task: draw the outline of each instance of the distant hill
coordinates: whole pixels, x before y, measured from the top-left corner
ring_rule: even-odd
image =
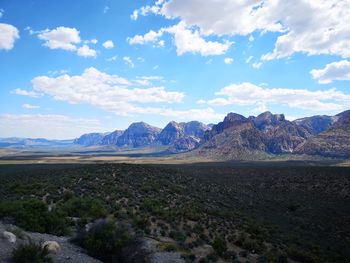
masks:
[[[286,153],[293,154],[301,154],[340,158],[350,158],[350,111],[346,111],[335,116],[315,116],[296,120],[292,122],[285,119],[284,114],[273,114],[270,112],[264,112],[256,117],[252,116],[248,118],[238,114],[230,113],[226,116],[223,122],[213,125],[212,129],[207,131],[204,136],[204,141],[191,154],[194,156],[202,156],[208,158],[227,160],[232,159],[257,159],[266,158],[270,155],[282,154]]]
[[[88,146],[97,145],[101,143],[104,137],[108,135],[108,133],[87,133],[89,134],[84,134],[78,138],[74,140],[73,144],[80,144],[78,145]]]
[[[332,120],[336,120],[328,129],[309,139],[303,144],[299,145],[295,152],[302,153],[312,155],[319,155],[328,157],[349,158],[350,156],[350,110],[341,113],[335,116]]]
[[[118,138],[122,135],[124,131],[120,130],[115,130],[115,131],[103,137],[100,143],[100,144],[105,145],[116,145],[117,143]]]
[[[284,114],[274,114],[268,111],[255,116],[245,117],[236,113],[229,113],[221,123],[207,125],[197,121],[185,122],[179,122],[171,121],[162,129],[143,122],[132,123],[126,130],[116,130],[110,133],[87,133],[74,140],[56,140],[21,138],[10,138],[0,139],[0,148],[9,148],[50,147],[70,147],[76,145],[83,147],[98,146],[111,146],[122,149],[134,149],[147,147],[159,151],[163,154],[167,154],[188,152],[188,156],[224,160],[240,159],[249,160],[263,159],[282,154],[310,155],[337,158],[350,158],[350,111],[345,111],[334,116],[318,115],[299,119],[292,121],[286,120]]]
[[[156,141],[156,140],[158,136],[161,131],[161,129],[150,125],[144,122],[138,122],[130,125],[123,133],[123,134],[118,137],[116,145],[120,147],[132,147],[134,148],[146,146],[151,144]]]
[[[178,123],[173,121],[168,123],[158,136],[157,140],[160,144],[165,145],[170,145],[169,150],[171,152],[182,152],[189,151],[197,147],[200,143],[203,138],[205,133],[210,128],[208,126],[202,123],[197,121],[193,121],[185,123],[186,122]]]
[[[39,147],[64,147],[70,145],[72,145],[73,141],[74,140],[51,140],[40,138],[35,139],[31,138],[17,138],[13,137],[11,138],[0,138],[0,148],[27,148],[32,147],[30,148]]]

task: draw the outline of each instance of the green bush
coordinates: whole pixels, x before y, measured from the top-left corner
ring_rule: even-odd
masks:
[[[92,226],[88,232],[84,232],[77,236],[74,241],[79,245],[86,249],[90,255],[100,259],[105,262],[113,262],[117,262],[121,252],[122,248],[131,243],[133,240],[132,236],[128,232],[127,228],[121,225],[117,225],[114,221],[109,221],[101,219],[96,221]],[[113,259],[117,259],[116,261]]]
[[[216,237],[218,238],[215,238],[212,244],[213,247],[217,254],[221,255],[225,252],[226,252],[227,249],[226,242],[224,239],[220,238]]]
[[[108,213],[102,201],[98,199],[88,198],[79,198],[75,197],[70,199],[66,202],[60,206],[60,208],[63,212],[72,217],[89,218],[95,219],[100,218],[106,217]]]
[[[58,210],[48,211],[47,205],[41,201],[33,199],[29,200],[22,201],[4,202],[0,202],[0,218],[5,217],[12,217],[16,220],[16,225],[28,231],[47,233],[58,235],[65,235],[69,234],[69,229],[70,221],[66,218],[64,214]]]
[[[52,259],[48,256],[48,252],[46,248],[42,248],[42,246],[31,241],[27,244],[23,244],[14,249],[12,253],[12,258],[14,262],[15,263],[47,263],[52,262]]]

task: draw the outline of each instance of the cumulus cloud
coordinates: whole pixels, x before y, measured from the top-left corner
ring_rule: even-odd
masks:
[[[87,45],[83,45],[83,46],[77,49],[77,54],[78,56],[87,57],[96,57],[97,55],[97,54],[96,50],[92,49],[88,46]]]
[[[350,8],[350,1],[329,0],[325,1],[321,0],[310,1],[298,0],[293,1],[273,0],[251,0],[247,1],[227,0],[171,0],[158,3],[153,6],[146,6],[137,10],[137,15],[145,15],[152,14],[161,15],[168,19],[178,19],[190,27],[194,26],[199,28],[201,35],[233,36],[238,35],[247,36],[252,41],[252,33],[257,32],[263,33],[270,32],[276,32],[280,34],[272,51],[262,56],[262,60],[269,60],[288,57],[297,52],[301,52],[310,55],[328,54],[341,56],[345,58],[350,57],[350,17],[347,13]]]
[[[229,49],[232,44],[232,42],[227,41],[223,42],[213,41],[207,41],[201,36],[199,31],[193,28],[187,27],[185,23],[181,22],[178,24],[170,27],[162,28],[156,32],[151,30],[144,35],[137,35],[133,37],[128,39],[129,44],[140,44],[153,43],[158,42],[159,47],[164,45],[164,41],[159,41],[159,39],[164,33],[168,33],[173,35],[173,41],[176,47],[177,56],[178,55],[180,56],[186,53],[198,53],[203,56],[216,55],[222,55]]]
[[[0,24],[0,50],[2,49],[7,50],[11,50],[14,46],[15,41],[18,39],[19,39],[19,33],[18,29],[14,26],[9,24],[1,23]]]
[[[81,41],[80,37],[80,33],[76,28],[72,28],[60,26],[55,29],[51,30],[47,29],[38,34],[38,38],[45,41],[43,46],[47,46],[51,49],[61,49],[73,51],[77,49],[76,44],[80,43]]]
[[[233,59],[229,57],[225,58],[224,59],[224,63],[227,64],[232,64],[233,63]]]
[[[24,104],[23,103],[22,108],[27,109],[36,109],[40,108],[40,106],[28,104]]]
[[[183,101],[185,94],[177,91],[168,91],[162,86],[153,86],[153,81],[163,81],[163,77],[159,76],[143,76],[131,81],[116,75],[111,75],[100,71],[94,68],[88,68],[80,75],[71,76],[67,74],[55,77],[43,76],[36,77],[32,81],[33,90],[28,92],[50,96],[56,100],[65,101],[71,104],[87,104],[106,111],[114,113],[120,116],[126,116],[142,114],[150,114],[171,117],[172,119],[185,120],[196,119],[204,121],[212,121],[222,119],[223,115],[215,112],[212,108],[176,110],[166,106],[175,103],[180,103]],[[140,84],[138,81],[144,81],[143,84],[147,84],[147,88],[139,88]],[[156,107],[157,104],[161,106]]]
[[[314,79],[318,80],[318,83],[323,84],[327,84],[332,82],[335,80],[350,80],[350,61],[346,60],[344,60],[337,62],[333,62],[329,64],[326,65],[325,68],[321,69],[314,69],[310,71],[310,73]]]
[[[137,88],[130,88],[130,85],[134,85],[132,82],[116,75],[111,75],[101,72],[94,68],[89,68],[84,71],[82,75],[70,76],[66,74],[61,76],[55,77],[41,76],[37,77],[32,80],[33,91],[39,93],[49,95],[58,100],[66,101],[72,104],[85,103],[92,105],[96,107],[122,115],[126,115],[136,113],[142,113],[142,107],[137,107],[136,104],[155,103],[177,103],[182,101],[184,94],[180,92],[174,92],[166,91],[164,87],[150,87],[145,89]]]
[[[36,98],[40,97],[41,94],[38,93],[32,90],[29,91],[27,90],[16,88],[18,89],[13,90],[11,93],[18,95],[32,97],[32,98]]]
[[[151,86],[153,81],[162,81],[163,79],[163,77],[159,76],[140,76],[142,77],[137,77],[136,81],[135,79],[135,83],[136,83],[143,86]]]
[[[108,40],[106,41],[102,44],[104,48],[109,49],[114,48],[114,44],[112,40]]]
[[[269,88],[259,86],[246,82],[238,84],[231,84],[221,89],[221,90],[215,94],[220,97],[207,101],[208,105],[219,106],[232,105],[261,107],[266,109],[266,105],[276,103],[288,106],[288,107],[315,111],[339,111],[348,109],[350,102],[350,95],[344,93],[334,88],[326,90],[320,90],[312,91],[304,89]]]
[[[135,66],[131,58],[127,56],[125,56],[124,55],[123,60],[127,66],[128,65],[130,68],[134,68]]]
[[[159,40],[157,39],[162,36],[164,32],[164,30],[162,29],[157,32],[151,30],[147,33],[143,35],[136,35],[133,37],[127,39],[129,43],[130,44],[132,45],[139,44],[153,43]]]
[[[2,114],[0,117],[0,137],[24,137],[37,138],[60,139],[71,139],[80,136],[81,134],[93,131],[100,132],[105,132],[106,130],[101,125],[99,121],[95,119],[75,118],[69,116],[61,115],[28,114],[22,114],[18,115],[12,114]]]

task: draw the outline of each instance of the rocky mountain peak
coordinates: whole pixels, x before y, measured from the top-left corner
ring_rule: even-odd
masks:
[[[144,122],[135,122],[137,123],[132,123],[123,133],[122,135],[118,137],[117,142],[117,146],[124,146],[139,147],[149,145],[153,143],[156,139],[161,130],[161,129],[150,125]]]
[[[267,111],[263,113],[262,113],[256,117],[252,116],[248,119],[251,119],[256,127],[260,130],[266,130],[271,129],[285,121],[286,121],[285,118],[284,114],[272,114],[271,112]]]

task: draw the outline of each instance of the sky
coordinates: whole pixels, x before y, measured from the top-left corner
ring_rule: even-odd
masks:
[[[25,0],[0,0],[0,137],[22,137],[58,139],[74,138],[86,132],[104,132],[127,128],[132,122],[143,121],[162,128],[170,121],[186,121],[197,120],[206,123],[218,123],[228,112],[235,112],[246,116],[255,115],[268,110],[274,113],[284,113],[289,120],[312,115],[333,115],[350,108],[350,0],[296,0],[292,1],[274,0],[162,0],[150,1],[130,0],[126,1],[108,0]]]

